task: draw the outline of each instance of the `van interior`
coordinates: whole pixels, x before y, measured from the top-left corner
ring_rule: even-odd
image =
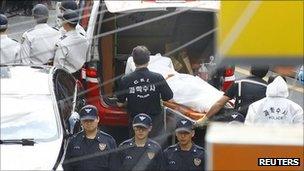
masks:
[[[115,14],[111,13],[107,13],[99,16],[99,24],[100,26],[97,34],[101,34],[106,35],[99,38],[98,45],[99,60],[100,62],[99,71],[101,71],[102,79],[105,84],[101,88],[106,102],[110,105],[112,104],[108,97],[112,97],[117,87],[117,81],[111,81],[114,77],[119,79],[124,74],[127,58],[131,55],[132,49],[138,45],[145,45],[150,51],[152,55],[159,53],[172,59],[175,69],[179,72],[193,74],[197,70],[200,65],[198,64],[209,62],[210,56],[214,54],[215,50],[214,42],[215,40],[215,33],[213,32],[207,35],[193,43],[191,41],[201,36],[216,27],[215,19],[216,15],[214,12],[199,11],[186,11],[158,20],[146,23],[145,22],[153,20],[158,17],[172,13],[175,10],[166,10],[162,11],[151,11],[137,12],[119,13]],[[112,31],[126,28],[128,27],[133,27],[128,29],[110,34],[106,34]],[[190,44],[182,48],[178,48],[190,42],[192,44]]]

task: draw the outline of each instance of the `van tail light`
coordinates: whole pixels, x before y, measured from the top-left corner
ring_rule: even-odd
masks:
[[[97,69],[95,68],[88,68],[85,70],[86,76],[86,77],[97,78],[98,73],[97,75]]]
[[[92,67],[87,67],[85,70],[85,80],[88,82],[92,83],[96,83],[100,82],[98,80],[98,71],[96,67],[94,67],[90,66]]]
[[[230,67],[226,68],[224,76],[224,82],[222,87],[222,91],[225,91],[232,85],[235,80],[234,69],[235,71],[234,67]]]
[[[234,67],[230,67],[226,69],[225,73],[225,77],[229,77],[234,75]]]

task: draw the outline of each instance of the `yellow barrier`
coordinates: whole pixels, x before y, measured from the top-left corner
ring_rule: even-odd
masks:
[[[303,43],[303,20],[304,22],[303,15],[304,1],[222,1],[219,16],[219,32],[217,41],[219,49],[219,55],[227,61],[250,64],[256,63],[265,64],[269,62],[272,64],[298,64],[303,61],[304,46]]]

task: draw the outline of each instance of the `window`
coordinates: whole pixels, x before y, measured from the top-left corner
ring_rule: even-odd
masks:
[[[56,120],[53,108],[53,105],[50,94],[1,94],[1,139],[15,139],[32,138],[36,141],[50,141],[58,138],[58,134]]]

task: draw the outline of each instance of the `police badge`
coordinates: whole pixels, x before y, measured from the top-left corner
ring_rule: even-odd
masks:
[[[201,159],[198,158],[194,158],[194,161],[193,159],[195,166],[199,166],[201,163]]]
[[[154,158],[155,154],[154,152],[148,152],[147,154],[149,159],[152,160]]]
[[[99,143],[99,149],[102,151],[104,151],[106,147],[106,144],[102,143]]]

